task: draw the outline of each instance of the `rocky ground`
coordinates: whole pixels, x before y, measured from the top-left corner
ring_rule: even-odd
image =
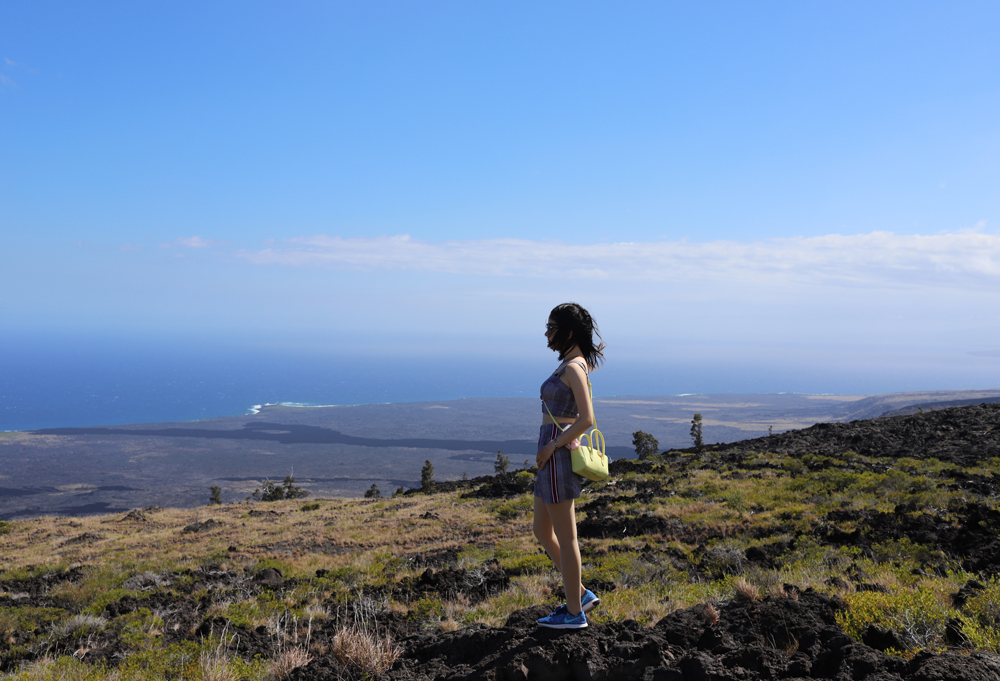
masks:
[[[978,405],[929,411],[916,414],[842,423],[820,423],[808,428],[709,448],[725,457],[736,458],[753,451],[767,451],[799,456],[807,454],[838,454],[850,450],[864,456],[931,458],[965,466],[1000,456],[1000,404],[985,403]]]
[[[649,620],[595,617],[587,630],[562,632],[537,628],[534,620],[549,613],[551,604],[511,608],[507,619],[494,626],[479,622],[447,629],[433,611],[442,603],[462,602],[469,610],[500,598],[527,569],[492,559],[471,567],[460,544],[398,556],[407,576],[379,583],[356,584],[349,592],[322,588],[339,576],[328,570],[291,577],[274,568],[237,569],[207,562],[195,569],[132,575],[123,595],[89,601],[88,610],[70,603],[71,585],[84,579],[85,567],[0,581],[0,671],[10,673],[41,657],[70,656],[113,669],[136,657],[138,631],[175,646],[222,639],[229,653],[247,661],[280,658],[294,640],[309,656],[268,675],[300,681],[375,678],[409,681],[440,679],[575,679],[702,681],[810,680],[863,681],[995,681],[1000,678],[999,640],[988,638],[1000,622],[1000,598],[984,602],[984,594],[997,593],[1000,570],[1000,467],[1000,405],[990,404],[842,424],[830,424],[703,450],[674,450],[642,462],[618,461],[612,465],[612,482],[587,498],[579,525],[586,563],[629,553],[648,582],[680,580],[690,587],[724,582],[732,587],[727,598],[708,597]],[[864,619],[865,595],[915,594],[919,580],[946,586],[937,625],[888,623],[876,613]],[[438,486],[439,495],[515,502],[524,498],[524,475],[510,474]],[[792,482],[814,496],[787,502],[787,508],[766,509],[749,496],[716,489],[719,480],[755,486]],[[233,616],[235,599],[290,603],[306,586],[321,596],[298,615],[275,615],[263,623]],[[731,522],[700,522],[653,510],[665,499],[714,509],[713,493],[734,509]],[[808,555],[820,555],[830,571],[816,587],[766,581],[765,576],[787,574]],[[593,570],[587,584],[613,601],[616,594],[635,592],[634,573]],[[849,503],[850,495],[872,482],[874,503]],[[31,626],[13,626],[3,612],[31,613]],[[343,647],[353,631],[367,655]],[[557,579],[548,577],[550,593],[559,596]],[[433,523],[438,513],[428,510],[419,518]],[[203,663],[190,677],[208,678]],[[245,678],[265,678],[248,667]],[[389,603],[408,603],[408,609],[387,607]],[[515,505],[496,511],[516,515]]]

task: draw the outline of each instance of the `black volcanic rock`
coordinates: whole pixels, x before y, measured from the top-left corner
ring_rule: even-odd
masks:
[[[792,598],[769,597],[762,600],[694,607],[676,611],[649,628],[632,621],[592,625],[585,630],[561,631],[538,628],[534,621],[548,612],[542,605],[512,613],[503,627],[493,628],[478,624],[452,632],[418,633],[403,640],[403,656],[383,678],[394,681],[457,681],[522,679],[600,679],[604,681],[762,681],[770,679],[880,681],[994,681],[1000,677],[1000,656],[981,653],[966,655],[948,651],[940,655],[921,654],[908,661],[887,655],[876,648],[890,645],[889,634],[872,632],[874,647],[853,641],[836,626],[835,613],[843,606],[836,600],[808,589]],[[327,681],[352,678],[351,673],[333,658],[323,657],[293,671],[288,678],[295,681]]]
[[[1000,404],[984,404],[845,423],[819,423],[809,428],[708,448],[724,457],[739,458],[749,452],[771,452],[795,456],[810,454],[833,455],[851,451],[869,457],[914,458],[935,458],[961,466],[971,466],[980,461],[1000,456]]]

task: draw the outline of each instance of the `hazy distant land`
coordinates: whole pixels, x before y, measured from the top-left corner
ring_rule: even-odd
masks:
[[[50,429],[17,433],[0,433],[0,519],[46,515],[80,515],[115,512],[146,506],[190,507],[206,503],[211,485],[221,486],[225,502],[244,498],[266,478],[280,480],[290,473],[314,496],[359,496],[374,483],[387,495],[400,486],[417,487],[423,462],[431,459],[438,480],[492,473],[497,449],[502,449],[516,467],[533,458],[540,421],[539,400],[531,398],[485,398],[435,402],[377,404],[343,407],[265,406],[259,413],[200,421],[104,427]],[[631,433],[639,429],[655,435],[662,449],[689,447],[691,415],[702,413],[706,443],[736,441],[787,430],[807,427],[815,423],[872,418],[891,412],[1000,401],[1000,390],[903,393],[873,396],[765,395],[620,396],[596,399],[596,416],[612,458],[632,457]]]

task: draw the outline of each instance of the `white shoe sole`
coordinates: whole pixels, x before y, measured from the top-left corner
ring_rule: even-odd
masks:
[[[539,622],[538,625],[545,628],[560,629],[581,629],[586,628],[589,626],[586,622],[582,624],[564,624],[558,625],[543,623]]]

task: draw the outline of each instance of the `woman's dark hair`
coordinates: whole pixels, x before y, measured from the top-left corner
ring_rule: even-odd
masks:
[[[586,309],[576,303],[569,302],[557,306],[550,312],[550,317],[558,327],[550,340],[550,347],[558,351],[560,360],[564,359],[567,352],[575,345],[579,347],[588,366],[592,369],[596,369],[604,359],[603,351],[606,346],[601,337],[596,323]],[[595,346],[594,335],[598,338],[599,344]]]

